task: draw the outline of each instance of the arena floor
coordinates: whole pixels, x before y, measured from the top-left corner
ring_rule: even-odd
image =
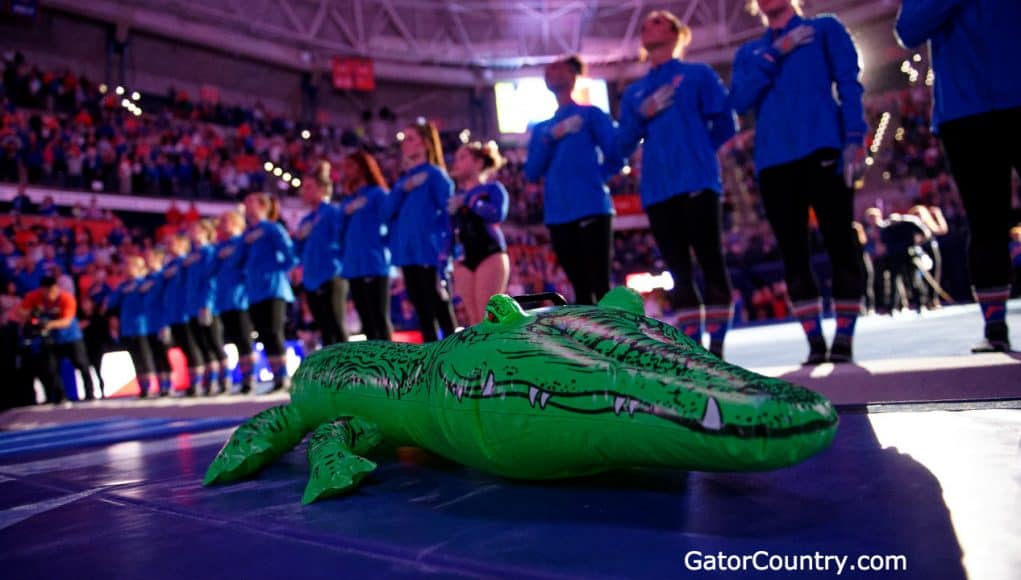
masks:
[[[417,451],[383,452],[380,467],[354,495],[302,507],[300,500],[308,472],[303,449],[296,450],[252,481],[230,486],[201,488],[201,475],[237,421],[286,397],[131,400],[12,410],[0,416],[0,569],[6,578],[340,577],[429,575],[481,577],[656,577],[693,574],[700,557],[689,554],[848,556],[842,576],[875,575],[852,568],[861,556],[903,556],[908,568],[891,576],[926,578],[1016,578],[1021,565],[1021,480],[1018,475],[1021,428],[1021,355],[970,355],[967,349],[981,330],[977,308],[965,305],[919,316],[861,319],[856,347],[859,364],[801,369],[792,364],[804,356],[803,337],[795,324],[736,330],[727,344],[729,360],[821,390],[837,403],[842,421],[832,448],[797,467],[754,475],[636,470],[556,483],[520,483],[487,476]],[[1011,327],[1021,330],[1021,304],[1011,304]],[[827,560],[827,570],[802,575],[836,576],[837,560]],[[731,570],[717,577],[742,576]]]

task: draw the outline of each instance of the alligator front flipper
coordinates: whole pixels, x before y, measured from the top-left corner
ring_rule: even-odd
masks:
[[[304,504],[343,493],[352,489],[369,473],[377,467],[375,463],[361,456],[367,453],[379,444],[382,438],[378,428],[373,423],[357,417],[345,417],[316,428],[307,446],[308,461],[311,467],[311,475],[302,499]]]
[[[235,481],[246,477],[258,471],[297,445],[308,431],[295,408],[287,404],[267,409],[259,413],[238,427],[210,465],[203,481],[203,485]]]

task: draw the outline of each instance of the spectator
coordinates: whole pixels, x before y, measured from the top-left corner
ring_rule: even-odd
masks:
[[[12,206],[11,209],[13,214],[28,214],[35,213],[35,208],[33,203],[26,191],[25,183],[20,183],[16,195],[11,202]]]
[[[176,201],[172,200],[166,214],[166,220],[168,225],[176,226],[183,222],[183,215],[177,205]]]
[[[189,205],[188,211],[184,214],[183,219],[183,224],[192,224],[199,221],[201,218],[201,216],[194,201],[191,201]]]
[[[59,210],[52,196],[47,195],[44,198],[37,211],[37,213],[43,216],[51,217],[58,216]]]

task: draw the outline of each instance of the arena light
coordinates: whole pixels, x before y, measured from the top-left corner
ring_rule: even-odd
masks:
[[[622,174],[626,176],[631,174],[632,170],[630,166],[629,165],[625,165],[621,170]]]
[[[291,180],[291,183],[292,187],[296,188],[300,188],[302,183],[300,179],[296,177]]]
[[[131,93],[131,100],[136,101],[140,100],[141,96],[139,92],[135,91]]]
[[[873,157],[867,157],[865,160],[865,164],[870,167],[873,166],[875,161]]]
[[[273,170],[273,174],[278,177],[279,177],[283,174],[283,170],[279,167],[275,167]]]
[[[869,150],[874,154],[878,152],[881,147],[891,116],[890,112],[883,112],[872,143]]]
[[[925,85],[930,87],[933,86],[934,82],[934,73],[932,69],[930,68],[927,72],[925,80]]]
[[[130,109],[132,105],[131,101],[127,99],[123,99],[121,102],[122,107]]]
[[[404,132],[403,131],[396,133],[396,139],[398,142],[402,142],[404,140],[405,136]]]
[[[882,175],[883,179],[887,181],[889,181],[891,178],[891,173],[888,171],[884,171]]]
[[[120,86],[117,86],[115,90],[116,95],[120,96],[124,95],[125,91],[124,87]]]
[[[133,113],[135,117],[140,117],[142,114],[143,113],[141,109],[136,109]]]
[[[306,129],[301,132],[301,138],[305,140],[309,140],[311,137],[311,133],[310,131]]]
[[[465,129],[460,132],[459,136],[459,140],[460,140],[462,144],[467,144],[470,139],[471,133],[469,129]]]
[[[626,276],[626,286],[640,293],[647,293],[657,289],[662,289],[668,291],[674,289],[674,280],[670,272],[666,272],[656,275],[647,272],[641,273],[630,274]]]
[[[542,77],[527,77],[513,80],[496,82],[493,89],[496,103],[498,127],[501,133],[518,134],[526,133],[533,124],[551,118],[557,109],[556,99],[546,86],[545,81]],[[603,79],[584,77],[578,77],[571,96],[575,102],[584,105],[592,105],[608,113],[610,112],[607,82]]]
[[[287,182],[291,182],[292,177],[291,173],[287,172],[283,173],[281,177],[282,177],[283,181]]]
[[[920,54],[916,53],[913,57],[913,61],[917,63],[922,61],[922,57]]]
[[[98,89],[101,94],[106,94],[108,90],[108,86],[104,83],[103,83],[99,85]]]
[[[272,172],[274,168],[274,166],[272,162],[268,161],[264,163],[263,167],[266,172]]]

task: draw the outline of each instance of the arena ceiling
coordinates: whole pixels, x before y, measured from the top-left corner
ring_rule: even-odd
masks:
[[[365,56],[375,59],[378,77],[468,86],[527,73],[531,69],[565,53],[580,52],[603,77],[625,76],[635,62],[640,18],[651,9],[666,8],[679,15],[694,30],[694,41],[689,53],[691,58],[719,65],[730,61],[737,45],[761,32],[761,24],[745,10],[746,0],[684,0],[672,1],[620,0],[89,0],[48,0],[48,7],[119,24],[122,31],[140,30],[286,66],[305,69],[326,69],[332,56]],[[810,0],[808,13],[835,12],[852,28],[892,18],[899,2],[888,0]]]

